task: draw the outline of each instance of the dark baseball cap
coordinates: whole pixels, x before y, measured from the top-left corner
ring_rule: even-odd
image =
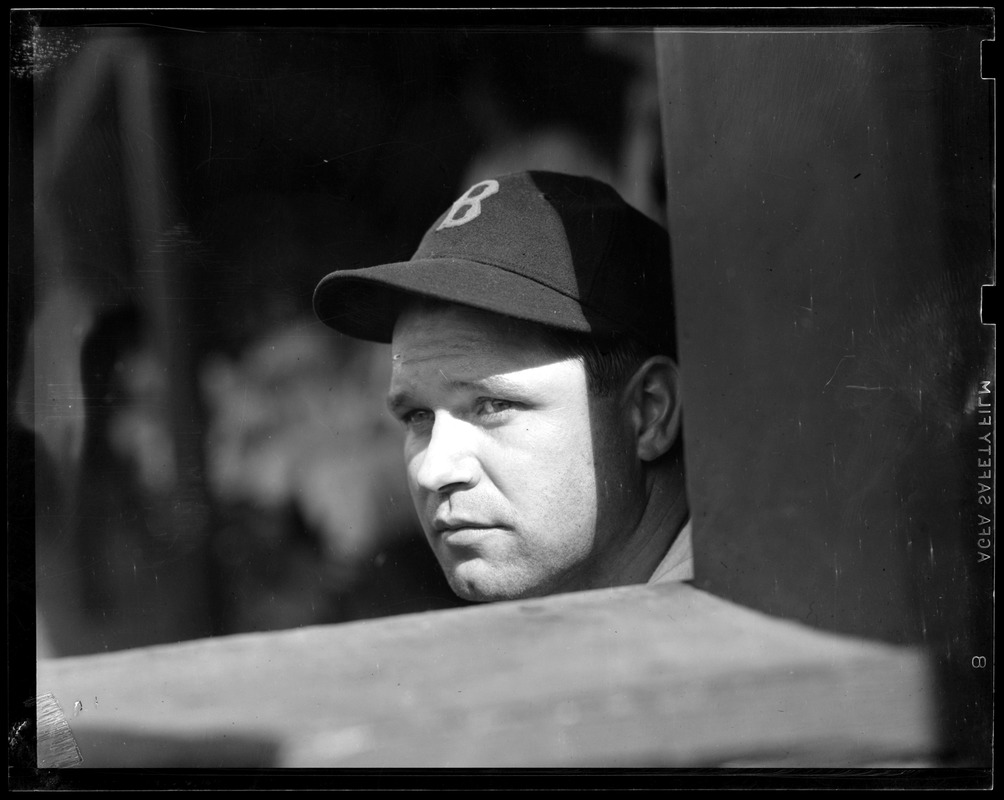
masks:
[[[327,325],[353,337],[379,342],[391,342],[396,317],[411,297],[419,296],[457,303],[606,340],[629,334],[661,353],[675,355],[675,333],[668,234],[661,226],[623,200],[613,188],[593,178],[531,170],[483,180],[470,187],[432,224],[410,261],[335,271],[322,279],[314,291],[314,313]]]

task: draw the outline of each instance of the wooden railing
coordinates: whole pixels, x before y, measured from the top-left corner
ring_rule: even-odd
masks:
[[[40,766],[117,767],[561,767],[592,768],[764,766],[823,767],[934,765],[938,759],[937,687],[923,651],[832,635],[743,608],[682,584],[627,587],[346,624],[216,638],[38,663]],[[56,721],[63,726],[62,742],[52,743]]]

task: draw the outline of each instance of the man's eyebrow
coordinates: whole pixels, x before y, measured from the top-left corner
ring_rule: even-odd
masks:
[[[525,393],[526,387],[502,375],[493,375],[471,380],[448,380],[445,385],[449,390],[458,391],[476,391],[494,394],[517,395]],[[387,396],[386,401],[388,409],[393,412],[399,408],[412,404],[412,393],[405,389],[391,391]]]
[[[494,375],[472,380],[453,380],[448,383],[449,388],[459,390],[474,390],[498,393],[514,393],[520,391],[522,387],[516,382],[502,375]]]
[[[404,391],[394,391],[389,393],[386,398],[386,404],[389,411],[393,413],[400,408],[408,405],[410,395]]]

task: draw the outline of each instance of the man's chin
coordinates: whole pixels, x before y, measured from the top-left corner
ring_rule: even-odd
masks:
[[[477,571],[465,568],[468,564],[462,564],[447,572],[447,579],[455,594],[462,599],[470,602],[485,603],[521,599],[532,596],[532,592],[528,592],[519,587],[509,585],[504,581],[490,575],[486,575],[483,570]]]
[[[462,599],[470,602],[483,603],[530,599],[545,596],[554,592],[540,585],[527,585],[523,582],[507,581],[500,576],[490,576],[482,573],[473,575],[463,569],[456,569],[446,573],[448,582],[455,594]]]
[[[487,603],[507,599],[514,599],[492,587],[486,586],[478,582],[460,579],[451,575],[448,580],[455,594],[465,601],[479,603]]]

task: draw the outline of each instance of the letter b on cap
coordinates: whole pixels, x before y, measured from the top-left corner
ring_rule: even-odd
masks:
[[[436,230],[463,225],[479,216],[481,212],[481,202],[486,198],[498,192],[500,187],[496,180],[486,180],[472,186],[461,197],[456,200]]]

